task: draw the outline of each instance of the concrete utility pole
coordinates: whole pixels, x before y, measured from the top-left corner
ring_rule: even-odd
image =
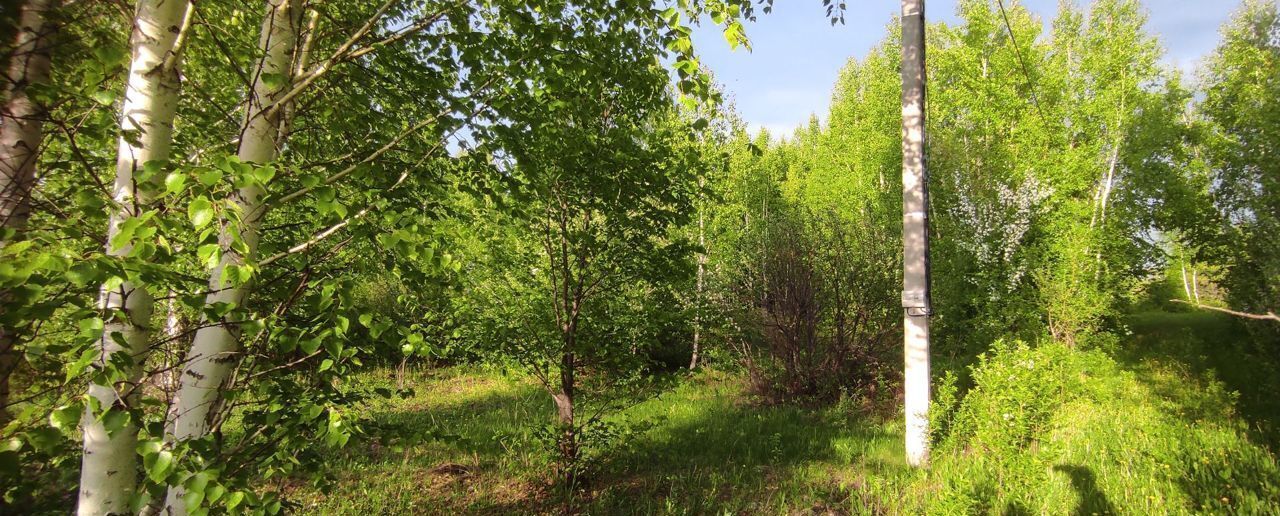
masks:
[[[928,412],[930,401],[929,318],[931,312],[929,289],[928,200],[925,154],[925,87],[926,81],[925,56],[924,0],[902,0],[902,53],[901,74],[903,85],[902,95],[903,195],[904,286],[902,294],[902,305],[904,309],[904,362],[905,445],[908,464],[924,467],[928,461]]]

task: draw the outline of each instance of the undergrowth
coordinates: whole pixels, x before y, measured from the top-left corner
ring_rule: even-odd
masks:
[[[566,492],[549,472],[553,459],[538,438],[538,427],[547,423],[551,400],[530,379],[489,369],[460,367],[412,372],[413,395],[379,402],[365,411],[378,424],[401,429],[402,439],[358,443],[332,461],[336,481],[322,490],[299,485],[293,494],[300,512],[328,514],[524,514],[572,512],[602,514],[1280,514],[1280,468],[1263,429],[1276,418],[1263,401],[1272,385],[1256,369],[1267,365],[1243,355],[1228,369],[1213,366],[1212,352],[1229,353],[1220,341],[1237,337],[1221,320],[1190,313],[1133,322],[1134,335],[1122,338],[1112,352],[1073,349],[1059,343],[998,342],[967,371],[968,391],[957,390],[956,375],[939,379],[934,414],[934,453],[928,470],[908,469],[903,460],[900,416],[881,417],[869,412],[857,396],[822,406],[769,403],[753,395],[745,374],[713,370],[699,371],[603,420],[589,481]],[[390,373],[361,378],[371,386],[392,381]],[[1254,377],[1254,385],[1231,382]]]

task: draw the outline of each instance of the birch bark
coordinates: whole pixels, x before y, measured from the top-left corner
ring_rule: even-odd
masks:
[[[138,191],[135,176],[148,162],[167,160],[170,152],[173,123],[180,87],[177,65],[183,28],[188,26],[190,9],[189,2],[172,0],[143,0],[138,3],[131,40],[131,63],[122,106],[115,182],[112,190],[114,211],[109,218],[107,256],[129,256],[131,246],[115,247],[110,243],[125,221],[139,213],[148,200]],[[87,407],[83,419],[83,457],[77,513],[84,515],[129,513],[131,498],[137,486],[136,425],[132,420],[114,432],[108,432],[100,416]],[[126,353],[130,362],[124,381],[113,385],[90,383],[88,393],[103,409],[126,410],[134,404],[147,352],[153,299],[145,287],[127,281],[110,290],[104,286],[99,297],[105,321],[97,364],[102,367],[116,353]]]
[[[45,109],[29,97],[26,90],[28,85],[48,82],[50,66],[50,40],[55,27],[47,19],[47,14],[58,6],[57,0],[31,0],[21,6],[13,55],[5,77],[7,86],[4,107],[0,114],[0,226],[5,234],[24,228],[31,209],[31,191],[35,182],[35,164],[42,139],[42,122],[45,115]],[[10,393],[9,377],[20,361],[15,347],[17,338],[13,328],[0,327],[0,428],[12,418],[7,410]],[[9,237],[0,240],[1,248]],[[0,291],[0,297],[7,297],[7,293]]]
[[[702,249],[699,254],[697,260],[694,327],[691,360],[689,366],[690,371],[696,369],[699,363],[700,345],[703,322],[702,314],[703,308],[705,266],[707,262],[707,255],[705,247],[705,216],[704,212],[705,206],[700,206],[698,217],[698,239],[699,245]],[[702,186],[701,178],[698,186]]]
[[[237,155],[241,162],[262,166],[276,159],[283,109],[275,109],[277,101],[290,86],[301,21],[302,0],[268,0],[259,43],[261,58],[253,75],[255,79],[249,97]],[[235,322],[225,321],[203,321],[188,352],[175,401],[175,412],[170,424],[173,439],[178,442],[199,438],[207,434],[225,382],[236,364],[239,352],[239,328]],[[254,183],[240,189],[234,199],[240,218],[239,233],[248,250],[247,257],[237,253],[232,246],[233,234],[225,225],[221,236],[222,258],[210,274],[209,285],[211,293],[206,297],[206,305],[221,303],[243,306],[250,287],[244,284],[230,285],[224,282],[224,273],[229,267],[245,265],[257,251],[259,225],[266,208],[261,202],[264,191],[261,185]],[[182,486],[172,486],[166,498],[165,514],[179,515],[187,513]],[[284,77],[283,81],[269,81],[275,77]]]

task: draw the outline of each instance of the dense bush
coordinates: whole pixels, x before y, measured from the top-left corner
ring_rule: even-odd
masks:
[[[758,342],[747,352],[755,355],[747,363],[761,392],[780,399],[799,398],[830,399],[868,387],[895,367],[889,352],[896,334],[897,311],[886,294],[892,292],[893,273],[881,267],[894,261],[893,252],[884,242],[855,241],[844,220],[833,214],[826,217],[805,215],[796,221],[781,218],[772,224],[760,255],[760,279],[757,285],[740,285],[740,293],[748,295],[752,310],[741,316],[743,325],[758,328]]]
[[[1186,384],[1184,375],[1138,377],[1101,351],[1080,351],[1052,341],[1034,346],[1019,342],[999,342],[972,369],[973,386],[961,399],[951,395],[955,392],[944,388],[937,414],[935,463],[923,482],[936,488],[920,502],[929,513],[1013,512],[1018,513],[1116,513],[1118,508],[1149,514],[1199,512],[1258,514],[1280,511],[1280,465],[1271,451],[1250,441],[1248,430],[1230,415],[1233,409],[1221,383],[1211,376],[1203,378],[1204,385]],[[1196,399],[1214,402],[1187,413],[1176,408],[1198,406]],[[1168,399],[1167,406],[1150,403],[1150,399]]]

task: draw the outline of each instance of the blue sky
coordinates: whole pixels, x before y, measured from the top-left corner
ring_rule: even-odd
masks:
[[[788,135],[795,126],[806,122],[812,112],[825,118],[831,90],[839,70],[850,57],[862,57],[885,35],[887,26],[900,8],[900,0],[847,0],[846,25],[830,26],[819,0],[775,0],[773,12],[746,27],[753,44],[752,53],[742,49],[731,51],[716,27],[704,26],[695,30],[694,39],[704,64],[710,68],[752,131],[767,127],[775,135]],[[1149,13],[1148,31],[1157,35],[1165,49],[1164,63],[1188,69],[1215,47],[1219,39],[1218,28],[1240,4],[1240,0],[1142,0]],[[955,10],[956,0],[926,0],[926,16],[931,21],[956,22]],[[1057,10],[1058,0],[1024,0],[1020,2],[1047,23]],[[1005,0],[1009,6],[1018,0]],[[1075,0],[1079,6],[1088,0]]]

